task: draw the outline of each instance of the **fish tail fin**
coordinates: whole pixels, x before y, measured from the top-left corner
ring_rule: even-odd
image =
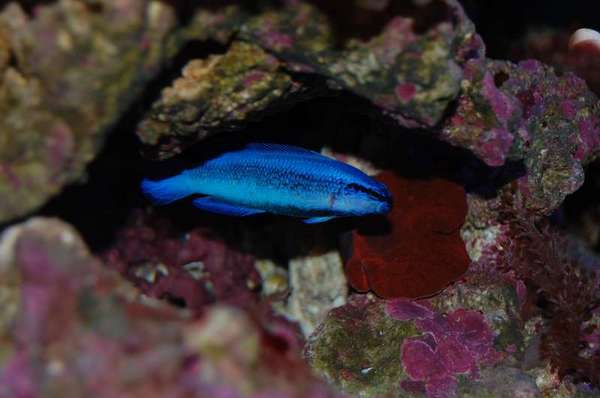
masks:
[[[190,185],[186,176],[180,174],[179,175],[156,181],[154,181],[147,179],[143,179],[141,186],[142,192],[156,204],[161,205],[167,204],[177,200],[181,199],[194,193],[190,187]]]

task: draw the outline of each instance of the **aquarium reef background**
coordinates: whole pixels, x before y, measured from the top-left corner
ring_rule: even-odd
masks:
[[[600,55],[588,47],[569,50],[569,38],[577,28],[598,29],[598,6],[589,1],[361,0],[344,1],[24,0],[0,4],[0,398],[73,397],[331,398],[336,397],[600,397],[600,134]],[[140,192],[142,178],[160,179],[251,142],[270,142],[304,147],[352,165],[386,185],[394,197],[394,208],[385,216],[341,218],[314,225],[286,216],[231,217],[203,212],[184,201],[156,207]]]

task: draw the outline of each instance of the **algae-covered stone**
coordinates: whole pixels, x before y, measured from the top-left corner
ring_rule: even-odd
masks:
[[[162,159],[178,154],[191,144],[215,133],[237,129],[246,125],[248,121],[263,117],[273,110],[287,109],[296,102],[324,95],[332,95],[344,89],[368,99],[403,126],[433,128],[441,121],[449,105],[459,94],[462,75],[461,66],[469,57],[483,57],[483,46],[471,23],[455,0],[439,0],[441,18],[417,29],[420,19],[428,20],[425,15],[408,16],[399,15],[391,19],[379,34],[368,40],[352,40],[336,48],[334,30],[325,15],[315,7],[303,2],[291,2],[279,8],[266,8],[252,16],[235,7],[224,8],[215,14],[202,10],[194,17],[184,36],[190,40],[213,38],[222,43],[234,38],[227,52],[186,66],[183,73],[186,84],[175,82],[165,95],[182,90],[180,101],[171,102],[163,95],[137,131],[152,156]],[[194,66],[205,70],[202,79],[189,79],[189,70]],[[214,86],[215,101],[199,86]],[[193,94],[194,101],[185,101],[186,94]],[[209,26],[203,31],[199,26]],[[238,60],[234,64],[226,60]]]
[[[461,308],[482,312],[495,334],[495,346],[502,351],[509,347],[513,349],[522,351],[524,347],[524,338],[521,326],[520,306],[515,289],[512,285],[500,282],[492,285],[469,280],[469,278],[476,279],[471,272],[466,275],[467,282],[458,283],[450,287],[440,294],[430,300],[431,306],[443,313],[448,313],[457,308]]]
[[[138,136],[148,147],[153,146],[152,151],[157,158],[164,158],[171,156],[180,151],[187,145],[219,131],[233,130],[244,125],[271,106],[275,99],[297,95],[303,91],[302,87],[293,81],[291,77],[279,71],[280,65],[279,61],[254,44],[236,41],[224,55],[213,55],[205,59],[192,60],[184,67],[181,77],[173,82],[171,86],[164,89],[160,100],[155,103],[146,118],[138,127]]]
[[[221,44],[226,44],[231,38],[251,16],[240,4],[232,4],[219,8],[208,7],[204,8],[200,7],[192,17],[189,23],[179,34],[182,41],[194,40],[198,41],[213,40]]]
[[[74,228],[56,219],[34,218],[6,230],[0,237],[0,379],[0,397],[83,397],[93,392],[94,397],[140,396],[149,397],[235,397],[250,396],[298,398],[310,397],[339,398],[343,397],[314,376],[302,358],[300,333],[293,324],[268,313],[252,313],[223,305],[213,307],[201,318],[192,318],[189,311],[177,310],[159,301],[149,299],[90,254],[83,241]]]
[[[439,122],[449,104],[459,93],[462,74],[459,64],[461,60],[461,50],[470,37],[475,36],[473,24],[467,19],[459,5],[452,1],[443,1],[438,5],[445,10],[446,17],[418,31],[415,18],[398,15],[389,21],[380,34],[367,41],[350,40],[342,50],[334,49],[324,18],[315,9],[301,3],[289,7],[276,15],[269,14],[259,17],[241,29],[241,38],[255,42],[284,59],[292,69],[316,73],[334,81],[341,87],[367,98],[406,126],[434,126]]]
[[[0,10],[0,112],[3,116],[0,120],[0,223],[22,215],[40,206],[65,185],[81,177],[87,165],[99,151],[106,128],[127,109],[126,105],[140,92],[141,84],[157,73],[162,63],[176,51],[176,42],[167,39],[177,25],[173,8],[162,2],[137,0],[124,2],[101,1],[94,5],[83,2],[69,0],[36,6],[35,16],[29,17],[17,3],[12,3]]]
[[[313,59],[324,51],[331,49],[334,43],[332,29],[326,16],[315,7],[303,2],[298,2],[278,11],[268,10],[247,21],[240,29],[240,35],[242,39],[258,43],[264,47],[279,54],[288,54],[291,58],[295,55],[298,61],[305,59]]]
[[[441,137],[454,145],[470,149],[490,166],[501,166],[508,160],[523,162],[525,175],[518,180],[518,196],[524,207],[536,213],[548,214],[557,208],[567,195],[578,189],[584,183],[583,165],[596,158],[600,145],[600,122],[598,118],[599,100],[587,87],[584,81],[570,72],[558,77],[552,68],[533,60],[525,61],[515,64],[503,61],[473,60],[466,63],[462,90],[455,113],[446,120]],[[510,191],[510,187],[505,187],[504,191]]]
[[[260,259],[255,261],[255,267],[260,274],[262,281],[262,295],[273,299],[272,306],[276,312],[299,324],[305,336],[309,336],[322,321],[330,310],[345,304],[348,292],[348,288],[340,254],[336,251],[331,251],[321,254],[295,257],[288,262],[288,271],[283,267],[268,259]],[[283,300],[289,292],[287,300]]]
[[[418,333],[412,322],[404,322],[392,319],[386,315],[383,302],[366,295],[351,297],[346,305],[332,310],[310,338],[306,350],[306,356],[313,368],[326,379],[338,386],[344,391],[361,397],[400,396],[400,384],[406,377],[400,359],[400,352],[403,340]]]

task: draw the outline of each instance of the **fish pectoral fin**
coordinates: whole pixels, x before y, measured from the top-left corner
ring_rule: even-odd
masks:
[[[240,217],[264,213],[264,210],[247,207],[242,206],[221,201],[208,197],[201,197],[193,200],[193,205],[199,209],[214,213],[233,216],[240,216]]]
[[[306,224],[312,224],[325,222],[334,218],[336,218],[336,216],[324,216],[322,217],[314,217],[302,220]]]

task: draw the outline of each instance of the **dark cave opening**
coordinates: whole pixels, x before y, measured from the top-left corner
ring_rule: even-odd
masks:
[[[469,152],[439,141],[421,131],[403,129],[383,115],[369,102],[353,94],[345,92],[298,104],[286,112],[271,115],[259,121],[251,122],[244,130],[215,135],[193,146],[180,156],[161,162],[148,160],[140,155],[140,145],[134,132],[143,110],[150,103],[136,104],[138,112],[130,112],[116,125],[107,140],[103,151],[89,167],[86,182],[69,186],[39,211],[40,215],[60,217],[76,227],[94,252],[103,252],[114,242],[117,231],[126,225],[135,209],[148,207],[150,203],[143,196],[139,187],[142,177],[157,178],[197,164],[207,157],[250,142],[272,142],[296,145],[318,150],[325,146],[337,152],[352,154],[372,161],[377,168],[393,170],[404,177],[422,179],[440,177],[456,181],[468,190],[487,196],[493,196],[497,188],[522,174],[522,165],[510,163],[503,167],[493,168],[486,165]],[[283,258],[304,249],[291,247],[281,236],[289,234],[301,236],[308,242],[315,242],[314,228],[285,217],[267,215],[242,219],[208,214],[197,210],[185,201],[153,209],[154,213],[169,218],[181,233],[198,226],[211,226],[220,237],[239,247],[240,228],[253,230],[262,241],[266,232],[272,241],[271,247],[281,248],[274,253],[260,244],[250,245],[261,254]],[[341,219],[316,228],[326,236],[336,237],[353,228],[357,220]],[[331,244],[336,244],[336,238],[324,239]]]
[[[132,208],[144,207],[148,203],[139,192],[139,181],[144,176],[164,174],[188,164],[195,164],[207,147],[223,148],[230,144],[258,140],[289,143],[315,149],[328,146],[335,150],[372,158],[374,153],[378,154],[378,167],[395,169],[405,175],[416,178],[438,175],[461,181],[467,188],[486,196],[493,195],[497,187],[524,173],[522,164],[509,164],[500,168],[489,168],[466,151],[451,147],[416,131],[402,131],[391,121],[381,117],[376,109],[367,101],[347,93],[337,94],[299,104],[290,110],[249,124],[244,131],[227,133],[191,148],[184,156],[165,162],[155,162],[144,159],[139,153],[141,148],[134,132],[144,113],[168,83],[178,76],[183,65],[191,59],[224,52],[226,47],[214,42],[200,42],[192,41],[185,46],[157,78],[148,84],[143,93],[115,124],[107,138],[102,153],[89,165],[86,181],[68,187],[43,207],[37,214],[60,217],[75,225],[95,252],[110,246],[116,230],[126,222]],[[507,55],[510,38],[521,35],[528,26],[545,23],[557,26],[568,26],[576,20],[594,28],[593,22],[569,11],[557,14],[558,1],[546,2],[544,7],[512,1],[482,6],[468,0],[462,1],[469,16],[473,18],[488,47],[488,55],[502,57]],[[178,204],[157,211],[182,214],[183,219],[199,222],[198,212]],[[501,22],[501,15],[520,15],[524,6],[531,18],[521,18],[509,28]],[[355,33],[360,36],[361,25],[351,25],[357,21],[348,20],[337,28],[350,34]],[[579,197],[587,195],[583,189],[565,203],[565,209]],[[317,1],[317,5],[326,9],[332,7]],[[182,2],[182,11],[193,6]],[[585,5],[569,7],[580,11]],[[255,3],[249,2],[245,6],[256,7]],[[571,217],[570,210],[564,210],[567,217]],[[441,13],[432,11],[432,18]],[[385,145],[392,140],[394,145]],[[390,148],[397,148],[392,154]],[[492,181],[485,184],[480,181]]]

